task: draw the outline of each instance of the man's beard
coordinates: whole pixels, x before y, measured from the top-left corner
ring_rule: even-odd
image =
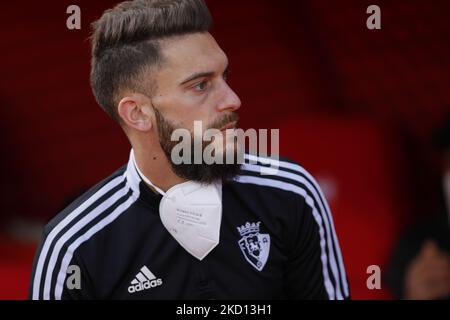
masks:
[[[194,164],[194,143],[191,143],[191,159],[190,163],[174,164],[171,158],[171,154],[173,147],[179,143],[178,141],[171,141],[171,136],[173,131],[180,128],[176,126],[168,120],[164,118],[162,114],[154,107],[156,117],[159,139],[160,144],[168,160],[172,167],[175,174],[180,177],[189,180],[207,184],[220,180],[223,182],[230,180],[238,174],[241,166],[237,158],[237,147],[235,143],[234,150],[233,163],[229,164],[225,162],[226,146],[223,147],[223,159],[222,163],[205,164],[203,160],[201,164]],[[209,127],[203,129],[219,129],[232,122],[238,121],[238,115],[235,113],[229,113],[213,123]],[[205,147],[211,142],[207,141],[202,141],[202,156]],[[193,134],[191,131],[191,142],[194,140]]]

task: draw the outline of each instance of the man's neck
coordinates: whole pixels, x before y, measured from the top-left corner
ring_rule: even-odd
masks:
[[[158,149],[146,148],[138,146],[134,146],[133,148],[135,160],[138,167],[142,174],[156,186],[165,192],[176,185],[186,181],[186,180],[176,175],[173,171],[170,163],[163,151],[159,147]],[[147,184],[153,192],[157,191],[151,186]]]

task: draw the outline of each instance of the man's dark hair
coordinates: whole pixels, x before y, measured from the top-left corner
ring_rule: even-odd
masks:
[[[92,50],[91,71],[91,84],[95,98],[101,107],[112,117],[120,122],[120,118],[117,113],[117,105],[120,100],[120,91],[125,89],[148,94],[154,89],[154,83],[144,80],[153,66],[159,66],[163,61],[159,44],[159,40],[168,37],[192,33],[208,31],[212,23],[212,19],[209,11],[203,0],[136,0],[123,2],[111,9],[105,11],[99,20],[95,21],[92,25],[93,31],[91,37]]]

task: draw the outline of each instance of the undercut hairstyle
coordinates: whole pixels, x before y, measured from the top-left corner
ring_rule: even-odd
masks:
[[[212,23],[212,19],[209,11],[203,0],[137,0],[122,2],[113,8],[105,11],[99,20],[95,21],[92,25],[92,34],[90,38],[92,47],[91,68],[91,86],[95,97],[99,105],[114,119],[120,123],[120,117],[117,111],[117,106],[121,98],[121,93],[124,89],[142,93],[151,96],[156,84],[152,81],[151,73],[165,61],[161,53],[160,40],[174,36],[209,31]]]

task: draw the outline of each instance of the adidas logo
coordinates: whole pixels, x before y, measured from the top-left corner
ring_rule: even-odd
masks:
[[[131,282],[131,284],[128,288],[128,293],[133,293],[141,291],[147,289],[149,289],[162,285],[163,281],[159,278],[156,278],[154,274],[145,266],[143,266],[140,270],[140,271]]]

